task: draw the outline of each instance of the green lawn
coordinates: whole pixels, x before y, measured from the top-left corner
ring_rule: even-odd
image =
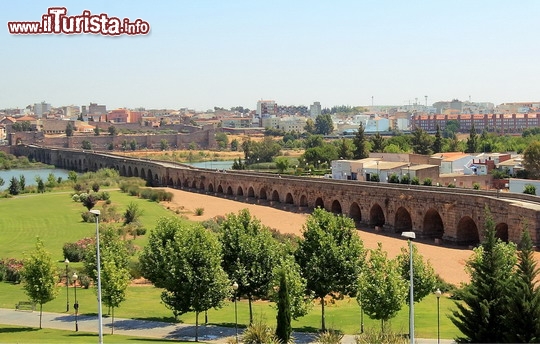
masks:
[[[25,327],[6,325],[0,325],[0,338],[3,343],[90,343],[94,343],[98,341],[98,334],[93,333],[77,332],[62,330],[48,329],[44,328],[42,329],[31,327]],[[142,342],[161,343],[190,343],[180,341],[155,339],[151,338],[144,338],[128,336],[104,334],[104,342],[109,343],[138,343]]]
[[[35,237],[39,236],[54,259],[58,261],[58,269],[64,269],[62,250],[63,243],[76,241],[86,236],[95,236],[95,224],[82,222],[80,214],[86,209],[79,203],[72,202],[68,193],[47,193],[40,195],[35,194],[9,199],[0,199],[1,214],[0,219],[0,258],[23,258],[25,253],[34,249]],[[127,299],[115,313],[116,317],[138,318],[150,320],[173,321],[171,312],[160,301],[160,290],[152,287],[144,286],[134,286],[128,288]],[[341,330],[348,334],[358,333],[360,326],[360,309],[356,301],[348,299],[326,306],[326,321],[327,327]],[[158,217],[174,215],[157,203],[129,196],[118,191],[110,191],[112,203],[118,208],[118,212],[122,213],[129,202],[137,202],[144,211],[141,221],[148,230],[153,229]],[[437,320],[436,297],[430,296],[415,306],[416,337],[437,338]],[[13,308],[18,301],[27,300],[21,285],[0,283],[0,308]],[[453,305],[452,301],[442,296],[441,301],[441,338],[453,338],[460,333],[447,317]],[[229,302],[221,310],[210,310],[207,315],[210,323],[219,325],[234,326],[234,305]],[[296,331],[311,331],[320,328],[320,305],[316,304],[308,315],[292,323]],[[93,290],[78,289],[77,293],[81,314],[97,313],[96,297]],[[254,306],[255,317],[263,317],[270,325],[275,326],[275,312],[268,302],[257,302]],[[66,309],[66,287],[62,286],[56,299],[44,305],[44,311],[63,313]],[[396,318],[391,321],[392,327],[403,332],[408,332],[408,309],[405,305]],[[248,303],[242,300],[238,305],[238,316],[239,324],[248,324]],[[195,314],[184,314],[179,320],[185,323],[195,323]],[[379,327],[380,323],[364,316],[365,327]],[[148,234],[136,239],[135,244],[141,246],[146,245]],[[74,292],[72,286],[69,291],[70,304],[72,309]],[[69,264],[72,269],[82,269],[82,263]],[[199,319],[204,322],[204,315]]]

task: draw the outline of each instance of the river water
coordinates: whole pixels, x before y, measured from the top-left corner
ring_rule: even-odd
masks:
[[[0,187],[0,191],[7,189],[13,176],[19,179],[22,174],[25,178],[25,184],[28,186],[33,185],[37,185],[35,180],[36,176],[40,176],[45,183],[50,173],[54,174],[55,178],[62,177],[62,180],[66,180],[68,176],[68,170],[58,169],[55,168],[51,169],[20,169],[0,170],[0,176],[4,181],[4,185]]]

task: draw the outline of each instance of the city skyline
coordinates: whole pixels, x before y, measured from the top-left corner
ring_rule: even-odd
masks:
[[[0,108],[21,108],[44,100],[54,106],[88,104],[93,101],[109,108],[189,108],[202,111],[216,107],[244,106],[253,110],[260,99],[272,99],[282,105],[308,105],[318,100],[324,108],[339,105],[389,105],[402,106],[417,102],[423,105],[427,95],[429,104],[456,99],[499,104],[507,102],[535,101],[540,100],[534,78],[540,70],[533,57],[539,48],[534,44],[536,33],[526,21],[526,13],[538,13],[540,3],[531,0],[520,2],[519,6],[501,1],[462,1],[427,3],[418,1],[400,2],[389,1],[278,1],[270,3],[243,1],[202,1],[153,2],[143,1],[42,2],[6,3],[0,4],[0,21],[5,24],[0,32],[0,41],[5,50],[0,59],[4,68],[0,92]],[[80,15],[84,10],[132,20],[141,19],[149,23],[151,31],[145,35],[115,37],[97,34],[15,35],[9,33],[7,23],[11,21],[38,21],[52,6],[65,6],[69,15]]]

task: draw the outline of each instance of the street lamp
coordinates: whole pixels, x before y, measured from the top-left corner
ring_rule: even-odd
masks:
[[[408,174],[407,172],[408,178],[408,183],[410,186],[411,182],[410,168],[411,164],[409,163],[408,163]]]
[[[413,263],[413,255],[412,240],[416,238],[415,232],[402,232],[402,236],[409,239],[410,273],[410,288],[409,292],[410,294],[410,298],[409,303],[410,301],[409,327],[409,331],[410,343],[413,344],[415,343],[414,338],[414,296]]]
[[[67,292],[66,293],[67,299],[66,308],[66,312],[69,312],[69,281],[68,270],[69,260],[66,258],[64,262],[65,264],[66,272],[65,277],[66,275],[66,288]]]
[[[238,343],[238,328],[237,309],[237,291],[239,286],[237,282],[235,281],[232,286],[232,287],[234,291],[234,296],[235,314],[235,327],[236,339],[236,343]]]
[[[101,279],[100,254],[99,231],[99,222],[100,210],[90,210],[90,213],[94,214],[96,219],[96,253],[97,259],[96,263],[97,267],[97,272],[98,294],[98,326],[99,340],[99,344],[103,344],[102,319],[102,311],[101,288]]]
[[[75,316],[75,330],[78,331],[78,311],[79,305],[77,299],[77,282],[78,276],[75,272],[72,277],[74,282],[74,292],[75,298],[74,302]]]
[[[440,344],[440,298],[442,293],[440,289],[438,287],[435,293],[435,294],[437,298],[437,343]]]

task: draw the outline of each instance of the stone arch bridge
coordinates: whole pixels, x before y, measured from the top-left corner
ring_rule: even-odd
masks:
[[[519,242],[523,228],[527,225],[534,244],[538,247],[540,243],[540,198],[535,196],[455,188],[419,186],[355,181],[341,181],[329,179],[272,175],[250,171],[223,171],[195,168],[186,165],[127,157],[100,152],[52,148],[21,145],[14,147],[14,152],[57,167],[81,172],[95,171],[101,168],[114,168],[123,176],[144,178],[151,186],[165,186],[220,196],[229,196],[241,201],[253,201],[270,205],[283,205],[290,209],[297,207],[307,209],[321,207],[333,212],[350,216],[359,225],[368,225],[395,232],[414,231],[418,237],[436,239],[460,245],[476,245],[482,238],[485,219],[484,207],[489,207],[496,226],[497,236],[506,241]]]

